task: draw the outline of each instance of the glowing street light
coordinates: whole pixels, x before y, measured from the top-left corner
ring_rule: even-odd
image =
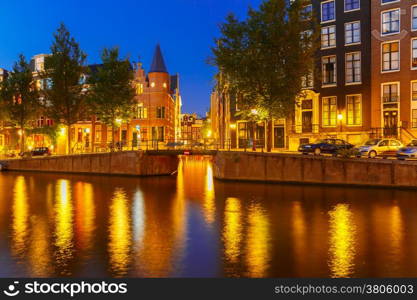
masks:
[[[343,119],[343,114],[339,113],[337,116],[337,119],[340,121],[344,120]]]
[[[21,130],[22,129],[18,130],[18,135],[21,136],[23,135],[23,131]]]
[[[236,125],[237,124],[233,123],[231,124],[230,125],[231,130],[232,129],[236,129]]]

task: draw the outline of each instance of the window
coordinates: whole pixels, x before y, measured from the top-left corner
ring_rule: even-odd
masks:
[[[361,96],[359,95],[347,95],[346,98],[347,106],[346,104],[347,110],[347,125],[361,125],[362,121],[362,111]]]
[[[302,8],[302,12],[301,13],[302,19],[306,20],[311,19],[312,13],[312,5],[310,4],[308,5],[307,5]]]
[[[383,88],[382,89],[383,95],[382,100],[384,103],[393,102],[398,102],[399,96],[398,92],[399,92],[398,84],[396,83],[392,84],[383,84]]]
[[[163,141],[165,140],[164,127],[162,126],[160,127],[158,127],[158,139],[159,141]]]
[[[412,47],[411,56],[412,54],[411,61],[411,68],[417,68],[417,39],[412,39],[411,43]]]
[[[412,109],[412,128],[417,128],[417,109]]]
[[[382,35],[399,33],[400,27],[400,10],[398,9],[393,9],[395,10],[391,10],[380,13],[382,14],[381,18],[382,22],[382,28],[381,33],[384,34]]]
[[[351,53],[347,53],[346,56],[346,83],[360,83],[361,81],[361,53],[359,52],[355,52]]]
[[[417,81],[413,81],[412,83],[411,81],[411,100],[413,101],[417,101]]]
[[[345,0],[345,6],[344,8],[345,12],[359,9],[360,7],[360,0]]]
[[[326,48],[335,47],[336,45],[336,26],[334,25],[330,26],[321,28],[321,48]]]
[[[301,80],[301,84],[302,88],[312,88],[314,83],[313,72],[311,69],[305,76],[302,76]]]
[[[333,0],[332,1],[322,2],[321,5],[321,21],[323,22],[327,22],[334,21],[335,19],[335,1]]]
[[[335,85],[336,83],[336,56],[330,56],[326,57],[322,57],[322,69],[323,77],[322,79],[323,85]]]
[[[0,135],[0,146],[4,146],[4,135]]]
[[[397,2],[401,0],[381,0],[381,3],[384,4],[385,4],[393,2]]]
[[[157,107],[156,116],[156,118],[160,118],[161,119],[165,118],[165,107],[161,106],[163,107]]]
[[[356,22],[346,23],[345,26],[345,43],[346,45],[351,44],[361,43],[360,26],[360,22],[358,21]]]
[[[323,126],[336,126],[336,122],[337,116],[336,117],[337,107],[337,98],[335,97],[325,97],[323,98],[322,99],[322,118]]]
[[[140,84],[137,84],[136,88],[136,92],[138,95],[142,94],[144,90],[143,88],[143,84],[142,83],[138,83]]]
[[[393,42],[383,43],[382,46],[382,71],[393,71],[398,70],[400,69],[399,60],[400,59],[399,54],[399,42],[397,41],[398,42]]]
[[[417,6],[412,6],[411,10],[412,22],[411,26],[412,30],[417,30]]]
[[[147,114],[147,108],[142,106],[144,105],[143,104],[139,104],[137,107],[137,119],[146,119],[148,117]]]

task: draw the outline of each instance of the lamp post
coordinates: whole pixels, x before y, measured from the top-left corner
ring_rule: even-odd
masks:
[[[343,115],[344,114],[340,113],[337,115],[337,119],[339,123],[339,132],[342,132],[343,126],[342,122],[343,120]]]

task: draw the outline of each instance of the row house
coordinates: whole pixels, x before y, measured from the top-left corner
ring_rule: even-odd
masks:
[[[140,63],[134,66],[134,79],[132,83],[136,89],[135,104],[132,108],[133,119],[129,120],[116,120],[118,127],[113,138],[118,146],[131,149],[137,149],[145,147],[154,147],[158,144],[176,140],[181,138],[181,110],[182,102],[179,81],[179,75],[170,75],[167,70],[159,44],[157,45],[149,72],[145,71]],[[26,138],[26,146],[30,149],[37,147],[50,147],[56,154],[63,154],[68,152],[67,145],[67,134],[71,135],[71,152],[92,152],[105,151],[112,140],[112,129],[99,121],[94,115],[85,120],[81,120],[72,126],[69,133],[63,127],[58,130],[56,140],[53,140],[40,129]],[[39,75],[44,69],[44,62],[48,54],[39,54],[32,58],[31,65],[37,86],[41,89],[46,87],[48,83],[46,79],[41,79]],[[54,127],[54,121],[41,113],[37,119],[33,121],[33,128],[42,129]],[[8,150],[18,149],[18,140],[10,135],[10,139],[6,141],[4,124],[0,124],[0,143],[9,144]],[[101,65],[88,65],[90,72],[97,72]],[[88,74],[79,79],[86,82]]]
[[[320,44],[312,74],[303,79],[303,91],[295,101],[295,114],[284,120],[275,121],[272,140],[274,148],[296,150],[300,144],[327,137],[340,138],[357,145],[370,138],[395,137],[406,143],[417,136],[417,0],[313,0],[304,9],[312,12],[317,20],[320,32]],[[214,90],[211,103],[213,131],[219,140],[230,141],[231,148],[242,148],[248,145],[239,142],[240,137],[244,138],[248,137],[246,128],[250,122],[243,125],[235,116],[238,111],[238,101],[225,91]],[[251,131],[254,139],[264,137],[264,124],[255,124]]]

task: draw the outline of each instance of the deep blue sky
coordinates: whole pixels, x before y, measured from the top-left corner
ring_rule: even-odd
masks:
[[[40,53],[48,53],[53,33],[61,21],[65,23],[82,48],[88,55],[88,63],[99,63],[100,52],[104,47],[119,46],[124,55],[129,54],[133,61],[137,61],[139,56],[147,71],[148,70],[156,43],[160,42],[169,73],[180,73],[183,102],[183,111],[203,114],[209,106],[210,94],[213,83],[212,79],[215,69],[205,63],[214,39],[218,34],[218,26],[230,11],[241,17],[245,16],[249,5],[257,7],[262,0],[115,0],[24,0],[14,1],[1,1],[0,8],[1,13],[0,24],[0,66],[9,70],[20,52],[28,58]]]

